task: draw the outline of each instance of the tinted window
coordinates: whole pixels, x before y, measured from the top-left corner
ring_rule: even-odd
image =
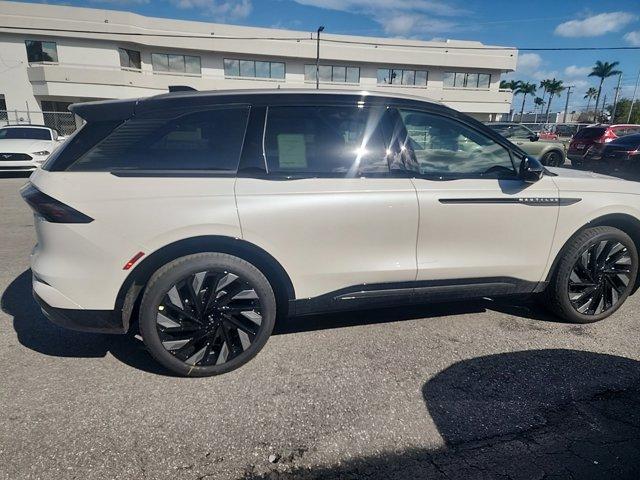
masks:
[[[635,134],[633,135],[629,135],[618,138],[609,143],[609,145],[624,146],[635,147],[640,146],[640,135]]]
[[[285,79],[285,64],[280,62],[276,62],[249,60],[228,59],[224,58],[223,63],[225,76],[230,77],[268,78],[281,79]]]
[[[269,172],[284,174],[355,176],[362,173],[384,173],[389,171],[386,155],[386,149],[381,126],[383,111],[365,108],[347,107],[269,107],[265,136],[265,153]]]
[[[248,107],[233,107],[194,113],[177,118],[170,121],[154,119],[134,119],[127,121],[70,166],[68,170],[83,171],[108,171],[116,169],[149,170],[210,170],[231,172],[236,171],[245,130],[248,113]]]
[[[57,47],[55,42],[38,41],[30,40],[26,40],[25,42],[28,60],[29,63],[48,62],[58,62]]]
[[[126,68],[141,69],[141,61],[140,52],[134,50],[119,48],[119,54],[121,67]]]
[[[190,56],[175,54],[166,54],[152,53],[152,67],[155,72],[169,72],[176,73],[201,74],[201,61],[199,56]]]
[[[452,175],[496,175],[515,172],[508,150],[481,133],[461,123],[443,116],[435,115],[417,111],[401,110],[401,114],[407,134],[405,146],[415,157],[423,174]]]
[[[51,134],[49,130],[40,128],[2,128],[0,131],[0,139],[30,139],[47,140],[51,140]]]
[[[585,128],[578,131],[574,137],[576,139],[593,139],[601,137],[605,133],[606,129],[605,127],[592,127],[588,128]]]

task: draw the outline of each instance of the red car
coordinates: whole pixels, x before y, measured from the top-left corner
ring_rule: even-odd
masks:
[[[578,167],[585,166],[588,160],[586,156],[590,148],[593,150],[599,150],[607,143],[620,137],[631,134],[640,133],[640,125],[630,124],[618,124],[614,125],[600,124],[596,124],[579,130],[573,137],[569,145],[567,156],[570,160],[572,165]]]

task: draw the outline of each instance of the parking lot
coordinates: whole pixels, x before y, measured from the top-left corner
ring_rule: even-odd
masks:
[[[0,459],[0,479],[126,479],[407,478],[465,479],[640,478],[640,295],[633,296],[615,316],[598,324],[580,326],[563,324],[521,300],[473,302],[331,315],[284,320],[263,351],[246,366],[223,376],[198,379],[177,378],[162,370],[133,336],[110,336],[66,331],[47,322],[32,299],[28,255],[35,241],[32,214],[17,193],[26,178],[0,178]]]

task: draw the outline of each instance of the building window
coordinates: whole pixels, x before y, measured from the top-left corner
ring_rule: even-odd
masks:
[[[132,69],[141,70],[141,55],[139,51],[132,50],[128,49],[120,48],[117,50],[119,51],[120,63],[121,67],[127,69]]]
[[[250,60],[228,59],[223,59],[224,73],[226,77],[237,77],[260,78],[285,79],[285,64],[281,62],[277,62]]]
[[[329,83],[351,83],[356,84],[360,82],[360,67],[326,65],[319,65],[319,76],[320,82]],[[316,65],[308,64],[305,67],[305,81],[310,82],[316,82]]]
[[[174,54],[164,54],[152,53],[152,67],[154,72],[165,73],[181,73],[199,75],[201,74],[201,60],[199,56],[193,56]]]
[[[427,84],[428,76],[428,72],[423,70],[401,69],[380,68],[377,73],[377,83],[380,85],[388,84],[408,86],[416,86],[425,87]]]
[[[482,89],[489,89],[491,78],[491,74],[475,73],[451,72],[444,72],[443,84],[445,88],[459,88]]]
[[[58,63],[57,47],[55,42],[27,40],[25,42],[26,46],[28,61],[30,63],[52,62],[54,63]]]

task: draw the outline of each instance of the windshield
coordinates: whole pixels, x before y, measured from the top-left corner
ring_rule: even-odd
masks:
[[[601,137],[605,133],[606,129],[605,127],[592,127],[588,128],[585,128],[578,131],[574,137],[576,139],[593,139]]]
[[[47,140],[51,140],[51,135],[49,129],[39,128],[26,128],[20,127],[18,128],[4,128],[0,129],[0,139],[28,139]]]

